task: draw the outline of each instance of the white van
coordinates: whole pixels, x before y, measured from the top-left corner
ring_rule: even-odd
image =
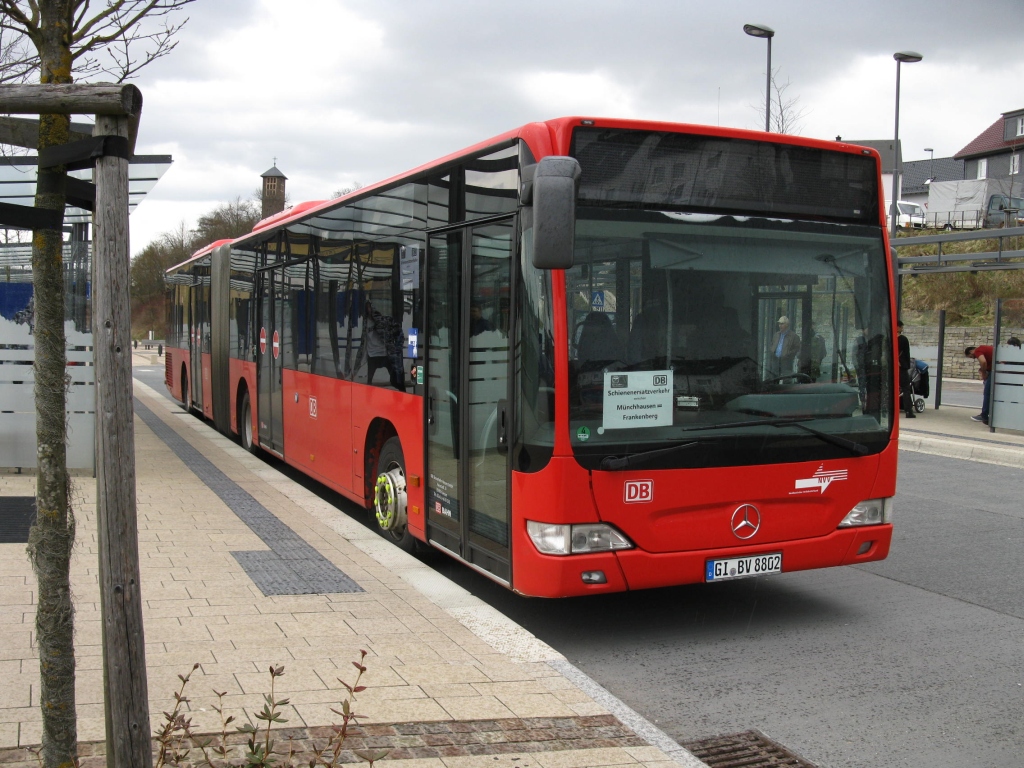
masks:
[[[925,225],[925,212],[921,205],[912,202],[904,201],[897,201],[898,210],[897,227],[901,229],[922,229]]]

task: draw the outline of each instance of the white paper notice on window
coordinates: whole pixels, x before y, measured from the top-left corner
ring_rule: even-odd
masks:
[[[673,425],[673,371],[656,371],[604,372],[603,424],[603,429],[625,429]]]

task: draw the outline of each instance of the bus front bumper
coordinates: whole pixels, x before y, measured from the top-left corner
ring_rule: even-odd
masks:
[[[707,560],[773,553],[782,553],[782,573],[883,560],[889,553],[893,528],[891,524],[838,529],[826,536],[802,540],[756,544],[748,546],[683,552],[653,553],[637,549],[608,553],[563,557],[542,555],[526,540],[516,560],[513,589],[523,594],[541,597],[575,596],[699,583],[705,582]],[[587,583],[584,574],[604,573],[605,583]]]

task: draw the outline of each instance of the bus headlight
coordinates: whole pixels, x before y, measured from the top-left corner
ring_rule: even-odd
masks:
[[[838,527],[850,527],[887,524],[892,522],[892,497],[867,500],[859,503],[848,513],[840,523]]]
[[[527,527],[530,538],[542,554],[563,555],[630,549],[634,545],[620,532],[607,524],[591,524],[561,525],[527,521]]]

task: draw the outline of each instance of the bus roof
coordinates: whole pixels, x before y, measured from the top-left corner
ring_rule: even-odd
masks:
[[[414,168],[330,200],[306,201],[259,221],[251,231],[229,242],[238,243],[249,240],[276,227],[283,227],[314,216],[324,210],[360,198],[436,169],[453,164],[460,159],[521,138],[538,159],[549,155],[567,152],[573,129],[579,126],[688,133],[700,135],[761,141],[872,156],[879,165],[881,161],[878,152],[871,148],[848,143],[743,129],[673,122],[578,116],[569,116],[528,124],[497,135]],[[207,253],[227,241],[219,241],[196,252],[193,257],[168,271],[184,266]]]
[[[222,245],[233,242],[231,238],[225,238],[206,245],[197,250],[187,259],[183,262],[166,269],[167,272],[175,271],[205,257],[214,250]]]

